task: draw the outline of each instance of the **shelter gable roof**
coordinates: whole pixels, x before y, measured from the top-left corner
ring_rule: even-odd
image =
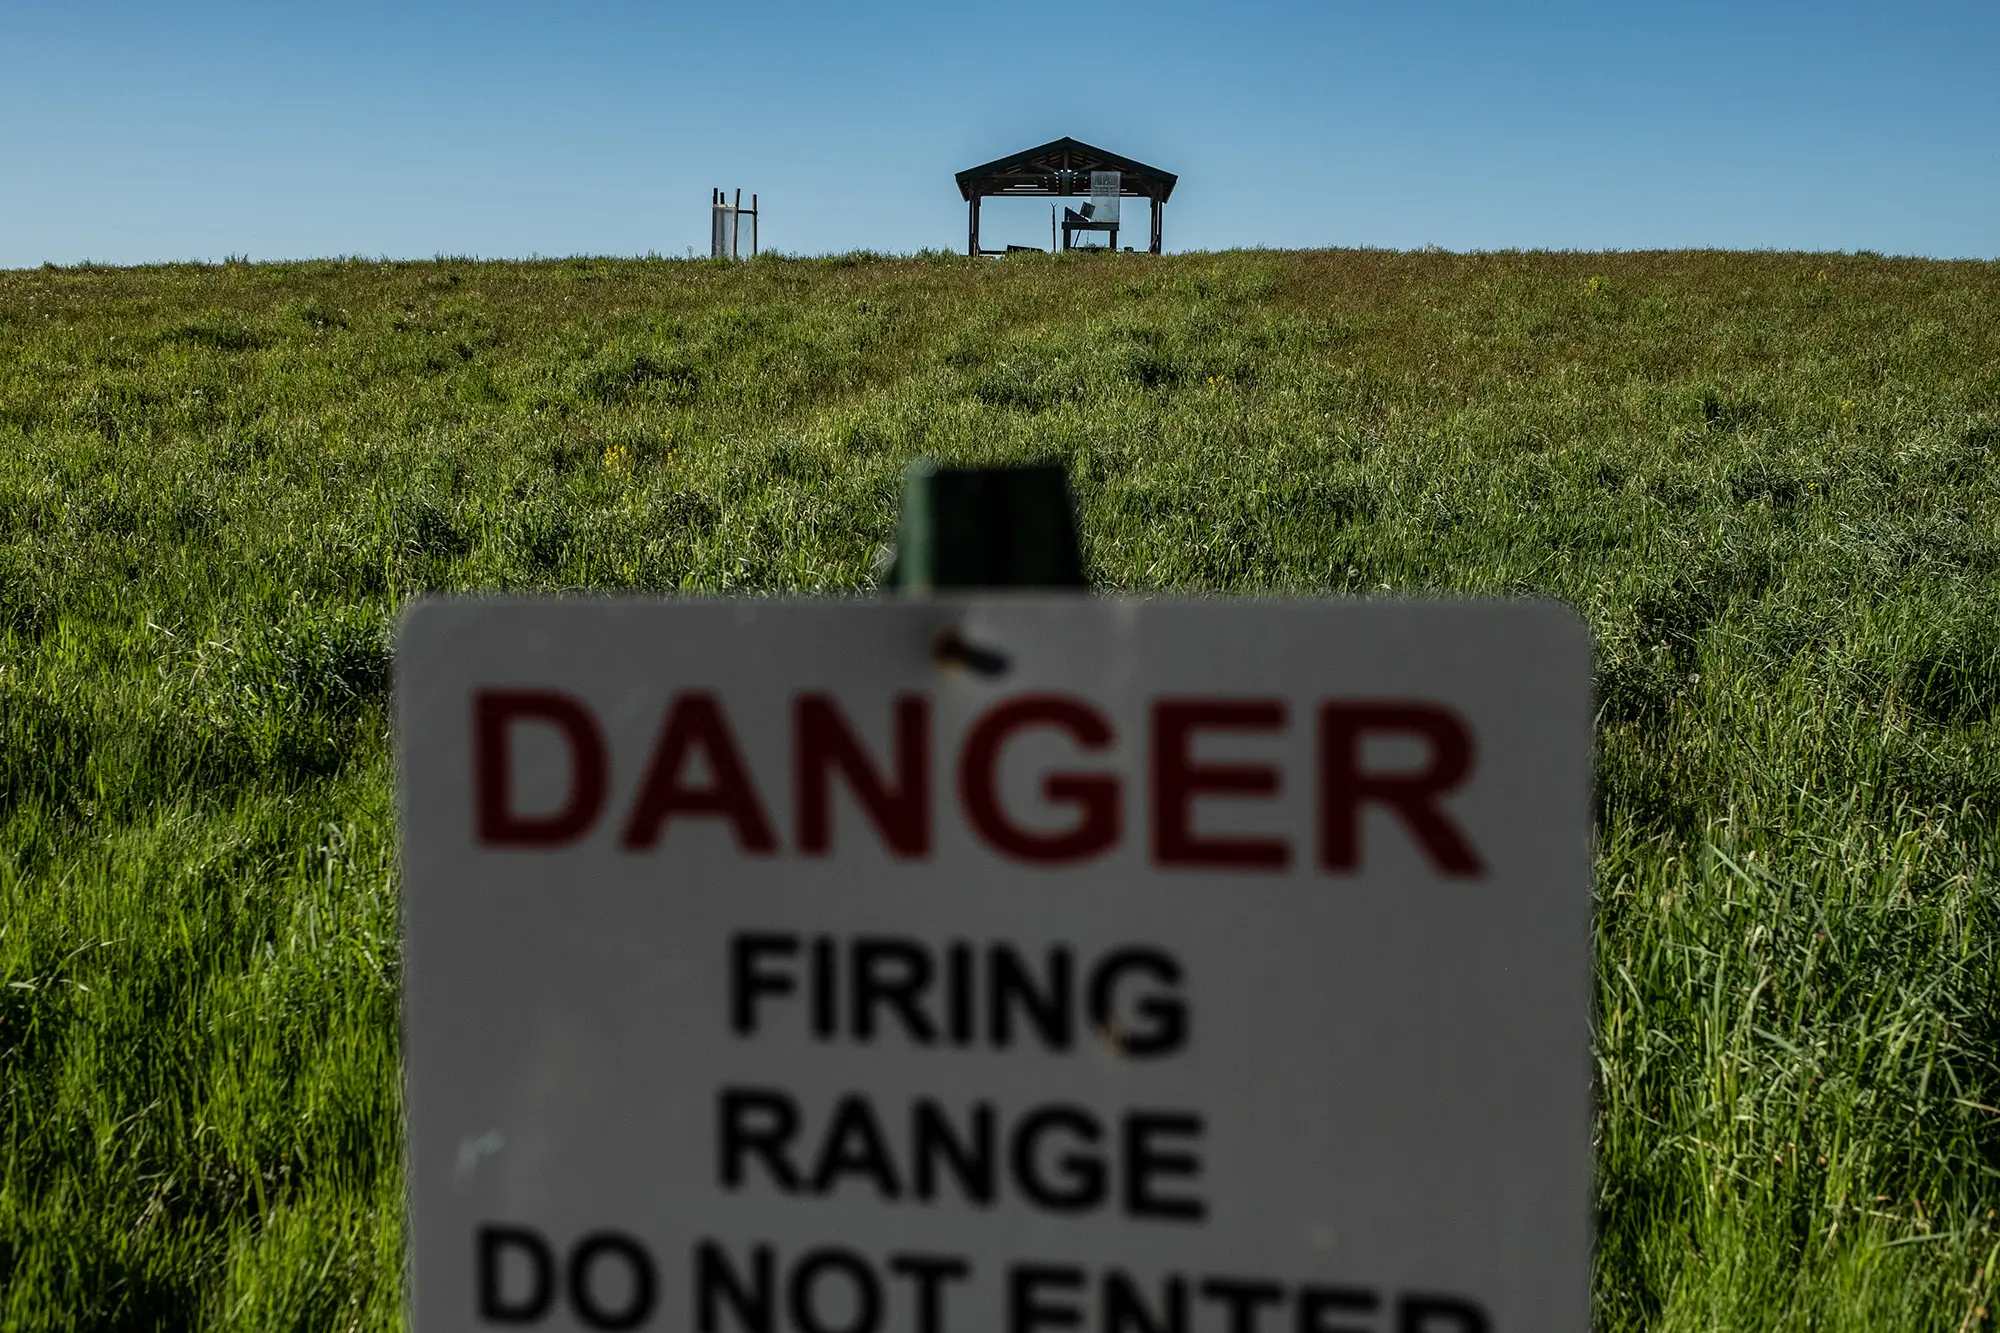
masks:
[[[969,201],[977,195],[1088,195],[1090,171],[1120,171],[1122,194],[1167,199],[1178,180],[1176,175],[1071,138],[1066,137],[956,173],[956,179],[963,198]]]

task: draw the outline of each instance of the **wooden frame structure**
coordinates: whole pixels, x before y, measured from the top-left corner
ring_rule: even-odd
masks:
[[[1178,181],[1176,175],[1067,137],[956,173],[956,182],[968,206],[968,255],[999,254],[1006,251],[982,249],[979,241],[980,200],[989,197],[1091,196],[1091,172],[1120,172],[1120,195],[1150,200],[1149,253],[1161,254],[1163,207]],[[1116,224],[1091,225],[1081,217],[1082,225],[1072,223],[1063,228],[1064,249],[1069,247],[1074,230],[1106,230],[1115,249],[1118,231]]]

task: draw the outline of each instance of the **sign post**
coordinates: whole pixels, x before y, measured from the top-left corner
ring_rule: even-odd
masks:
[[[1123,599],[1004,593],[872,601],[445,600],[418,605],[401,626],[398,687],[407,935],[406,1019],[416,1329],[682,1329],[691,1333],[1581,1333],[1589,1322],[1589,668],[1586,632],[1568,611],[1543,603]]]
[[[907,469],[896,551],[887,582],[889,587],[914,596],[947,589],[1086,588],[1065,470],[1060,464],[990,467],[942,468],[922,459]]]

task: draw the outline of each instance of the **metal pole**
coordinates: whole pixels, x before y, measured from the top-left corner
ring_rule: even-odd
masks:
[[[1023,466],[944,468],[921,458],[907,468],[894,562],[885,583],[906,596],[957,588],[1000,588],[1082,589],[1087,587],[1065,467],[1061,463]]]
[[[751,215],[753,227],[753,242],[752,246],[753,258],[758,254],[759,214],[757,202],[757,196],[753,191],[753,199]]]
[[[740,213],[741,191],[738,187],[734,193],[731,212],[730,257],[733,261],[740,258],[739,244],[740,232]]]

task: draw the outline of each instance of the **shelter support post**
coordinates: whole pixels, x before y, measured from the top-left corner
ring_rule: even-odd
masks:
[[[1162,252],[1162,243],[1163,201],[1157,197],[1152,197],[1150,201],[1151,224],[1150,233],[1149,252],[1156,255]]]
[[[968,256],[977,257],[980,251],[979,226],[980,200],[976,193],[969,201],[968,228]]]

